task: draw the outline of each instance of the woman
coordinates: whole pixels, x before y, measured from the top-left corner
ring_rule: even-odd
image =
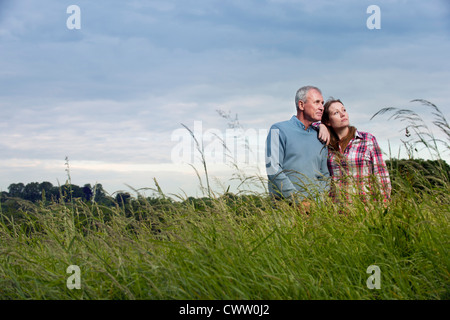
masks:
[[[387,168],[382,156],[381,150],[375,137],[369,133],[358,131],[355,127],[350,126],[348,114],[342,102],[338,99],[330,99],[324,105],[324,109],[321,123],[325,124],[330,132],[330,142],[328,156],[328,168],[332,178],[331,195],[336,202],[340,199],[346,201],[352,201],[352,197],[356,195],[361,197],[364,202],[369,198],[374,200],[381,197],[385,203],[390,199],[391,185]]]

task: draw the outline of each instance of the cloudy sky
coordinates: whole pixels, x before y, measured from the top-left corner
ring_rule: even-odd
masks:
[[[202,164],[186,126],[203,142],[211,185],[219,193],[228,187],[236,188],[244,177],[264,178],[264,136],[272,123],[288,119],[295,113],[294,96],[299,87],[310,84],[321,87],[325,99],[331,96],[341,98],[347,106],[352,124],[376,136],[387,158],[402,152],[403,123],[389,120],[387,115],[370,120],[371,116],[383,107],[408,107],[427,118],[431,110],[410,100],[425,99],[437,105],[448,119],[450,95],[450,3],[444,0],[417,1],[371,1],[241,0],[175,0],[93,1],[71,0],[0,0],[0,190],[7,191],[9,184],[49,181],[55,185],[66,183],[67,177],[65,158],[69,158],[71,182],[78,185],[101,183],[110,194],[117,191],[155,187],[154,177],[166,194],[201,195],[201,185],[196,170],[206,186]],[[372,4],[380,8],[380,29],[368,29],[367,20],[374,23],[366,9]],[[79,21],[74,11],[66,12],[70,4],[80,7]],[[76,21],[80,22],[80,29],[67,28]],[[226,143],[227,149],[224,156],[221,140]],[[236,124],[242,131],[231,131]]]

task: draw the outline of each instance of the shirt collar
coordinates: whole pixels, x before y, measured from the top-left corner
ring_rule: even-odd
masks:
[[[306,127],[294,114],[291,119],[291,121],[295,123],[295,125],[296,125],[301,128],[301,129],[305,131],[309,131],[313,129],[312,125],[309,126],[307,130]]]
[[[356,129],[355,138],[362,139],[363,139],[363,137],[361,133],[357,130]]]

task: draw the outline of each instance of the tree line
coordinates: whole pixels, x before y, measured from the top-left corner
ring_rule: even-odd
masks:
[[[450,166],[443,159],[437,160],[409,159],[392,159],[386,161],[386,162],[393,185],[393,192],[396,192],[395,186],[395,182],[400,181],[404,186],[405,184],[417,192],[427,192],[438,189],[448,190],[450,183]]]
[[[116,193],[115,197],[108,196],[101,184],[98,183],[93,186],[86,184],[81,187],[77,185],[67,183],[61,186],[55,186],[51,183],[46,181],[45,182],[17,183],[10,184],[8,188],[8,192],[2,192],[0,199],[3,203],[6,199],[17,198],[36,203],[40,201],[69,201],[73,199],[80,199],[86,202],[93,202],[104,205],[122,205],[132,200],[132,196],[128,193],[124,192],[120,192]],[[450,172],[450,166],[443,160],[426,160],[418,159],[400,160],[395,159],[386,161],[392,181],[399,179],[409,182],[412,187],[418,190],[422,190],[425,188],[444,187],[448,187]],[[186,201],[191,202],[196,201],[191,196]]]
[[[56,201],[78,198],[82,199],[84,201],[92,201],[100,203],[105,202],[105,200],[109,200],[107,195],[101,184],[96,184],[92,187],[91,184],[86,184],[82,187],[72,184],[67,184],[60,186],[55,186],[50,182],[46,181],[44,182],[32,182],[27,184],[21,183],[14,183],[9,185],[8,192],[2,192],[1,197],[2,199],[9,198],[18,198],[35,203],[39,201]]]

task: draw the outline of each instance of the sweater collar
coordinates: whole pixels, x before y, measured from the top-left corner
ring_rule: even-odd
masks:
[[[313,129],[312,125],[309,126],[307,130],[306,127],[294,114],[291,119],[291,123],[292,121],[296,126],[300,127],[303,131],[307,131],[308,132]]]

